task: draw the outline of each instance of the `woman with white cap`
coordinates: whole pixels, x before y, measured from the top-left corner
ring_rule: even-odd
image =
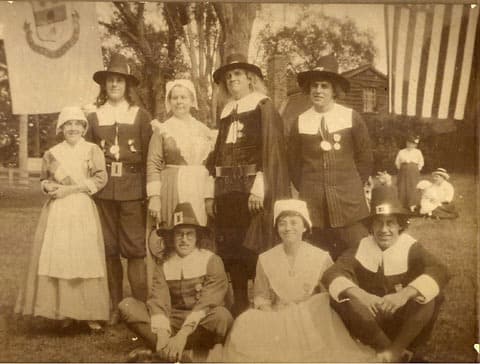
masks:
[[[311,231],[312,224],[305,201],[291,199],[277,201],[274,206],[274,226],[281,243],[259,255],[254,286],[254,307],[240,315],[235,322],[223,352],[223,361],[228,362],[358,362],[369,361],[374,358],[374,352],[366,346],[359,344],[352,339],[340,318],[330,307],[328,293],[324,291],[320,283],[323,274],[333,263],[328,253],[304,241],[302,236]]]
[[[91,196],[106,185],[107,179],[104,156],[99,147],[92,143],[86,142],[83,137],[87,129],[88,123],[82,110],[77,107],[65,107],[59,115],[57,123],[57,133],[63,133],[65,140],[50,149],[44,154],[41,176],[41,189],[49,198],[43,207],[35,235],[26,283],[17,300],[16,312],[25,315],[41,316],[52,320],[62,320],[64,328],[76,320],[86,321],[91,330],[98,331],[102,328],[97,321],[106,321],[109,317],[109,298],[106,273],[103,237],[97,209]]]
[[[173,211],[178,203],[190,202],[201,226],[207,226],[207,216],[205,208],[205,199],[213,197],[213,178],[209,176],[208,172],[205,166],[205,160],[212,149],[215,141],[214,131],[192,116],[191,111],[192,107],[198,109],[196,93],[193,83],[186,79],[177,79],[166,83],[165,105],[167,112],[171,113],[171,117],[161,123],[156,120],[152,122],[154,132],[150,141],[147,160],[147,191],[149,215],[154,221],[153,225],[157,224],[171,226],[172,222]],[[150,282],[152,274],[152,265],[149,259],[148,269]]]
[[[420,214],[439,219],[453,219],[458,217],[458,213],[453,202],[454,192],[454,188],[450,182],[448,182],[450,176],[444,168],[438,168],[432,172],[433,183],[423,180],[417,186],[417,188],[423,190],[420,205]]]

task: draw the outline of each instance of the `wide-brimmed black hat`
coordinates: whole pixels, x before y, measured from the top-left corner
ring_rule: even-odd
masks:
[[[197,219],[191,203],[187,202],[183,203],[178,203],[173,213],[173,223],[170,227],[162,226],[157,230],[160,233],[167,233],[173,231],[176,227],[187,226],[192,226],[202,231],[210,231],[207,227],[200,225]]]
[[[390,185],[384,185],[375,187],[372,191],[372,195],[370,204],[371,208],[370,213],[370,218],[375,216],[382,215],[400,215],[409,216],[410,212],[405,208],[402,205],[398,197],[397,191],[395,187]]]
[[[310,83],[314,81],[323,80],[327,80],[337,84],[342,88],[344,92],[348,92],[350,85],[349,81],[344,77],[338,73],[339,66],[337,61],[334,55],[330,54],[322,57],[318,59],[317,66],[312,70],[301,72],[298,73],[297,78],[298,83],[301,89],[308,93]]]
[[[237,53],[233,53],[227,56],[225,64],[217,69],[213,74],[213,78],[215,83],[220,83],[223,78],[224,74],[228,71],[235,69],[243,69],[250,72],[254,73],[263,79],[263,75],[260,68],[254,64],[248,63],[246,57],[242,54]]]
[[[106,76],[110,74],[117,74],[125,77],[128,82],[135,86],[139,84],[139,80],[133,75],[130,67],[127,60],[124,55],[118,54],[112,54],[108,67],[104,70],[95,72],[93,76],[94,81],[100,85],[104,84]]]
[[[411,143],[418,144],[420,140],[420,137],[418,135],[414,134],[409,134],[407,137],[406,141]]]

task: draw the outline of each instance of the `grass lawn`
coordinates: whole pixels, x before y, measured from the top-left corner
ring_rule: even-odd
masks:
[[[0,186],[0,248],[2,252],[0,256],[0,342],[5,344],[0,353],[0,362],[119,362],[124,361],[128,352],[140,344],[135,339],[122,324],[101,334],[92,335],[83,327],[72,328],[70,331],[59,334],[54,325],[48,322],[34,328],[26,321],[12,315],[16,297],[28,260],[31,241],[44,197],[38,192],[38,184],[34,184],[31,188],[10,188]],[[429,250],[440,258],[448,265],[452,277],[445,291],[446,298],[428,344],[420,349],[422,355],[430,362],[476,362],[477,358],[473,345],[478,342],[477,307],[477,200],[477,182],[475,177],[470,175],[452,175],[452,181],[456,189],[456,201],[461,216],[455,221],[436,221],[417,218],[413,219],[410,226],[410,233],[421,241]]]

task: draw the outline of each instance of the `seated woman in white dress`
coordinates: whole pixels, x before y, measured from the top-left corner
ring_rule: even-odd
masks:
[[[274,225],[282,242],[259,256],[254,287],[254,309],[250,309],[239,316],[235,322],[223,352],[223,361],[228,362],[339,362],[361,362],[374,360],[374,353],[370,348],[358,343],[352,339],[338,315],[330,308],[328,295],[320,286],[320,280],[325,270],[333,264],[328,253],[302,240],[303,235],[311,229],[311,222],[305,201],[291,199],[276,201],[274,208]]]
[[[417,184],[417,189],[421,190],[422,194],[419,211],[421,215],[426,215],[434,218],[443,219],[453,219],[458,217],[458,213],[453,202],[454,193],[454,189],[451,183],[448,182],[450,177],[446,170],[442,168],[438,168],[432,172],[433,183],[425,180],[421,181]]]

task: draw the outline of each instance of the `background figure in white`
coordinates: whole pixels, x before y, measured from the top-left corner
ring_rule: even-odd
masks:
[[[109,319],[109,298],[105,263],[104,242],[97,210],[91,196],[106,185],[107,179],[104,155],[99,147],[92,143],[86,142],[83,137],[87,128],[87,120],[81,109],[76,107],[66,107],[60,113],[57,124],[57,133],[63,132],[65,140],[47,151],[43,158],[41,178],[41,189],[50,197],[43,207],[35,235],[26,283],[17,300],[16,312],[26,315],[40,316],[57,320],[64,320],[63,326],[67,326],[75,320],[86,320],[91,330],[97,331],[102,329],[96,320],[105,321]]]
[[[278,200],[274,208],[274,218],[276,230],[282,242],[259,256],[254,287],[254,309],[247,310],[237,318],[224,348],[223,362],[346,362],[351,361],[362,362],[374,360],[374,351],[352,339],[340,318],[330,306],[328,294],[321,288],[320,281],[323,274],[333,263],[328,253],[302,240],[303,234],[311,229],[312,225],[305,201],[295,200]]]
[[[152,121],[154,132],[150,141],[147,160],[147,195],[149,200],[148,207],[150,217],[147,223],[147,229],[151,230],[156,224],[172,226],[173,212],[178,203],[189,202],[192,206],[201,226],[207,226],[207,215],[205,209],[205,198],[213,198],[213,181],[204,165],[206,159],[213,148],[216,136],[214,131],[192,116],[190,111],[192,107],[197,108],[196,95],[194,85],[190,80],[179,79],[167,83],[165,104],[168,112],[173,112],[172,116],[162,123],[156,120]],[[148,248],[148,281],[151,282],[153,264]]]
[[[453,203],[454,191],[454,187],[448,181],[450,177],[446,170],[442,168],[438,168],[432,173],[433,183],[427,180],[420,181],[417,185],[417,189],[421,190],[422,192],[419,211],[421,215],[425,215],[441,219],[450,219],[458,217],[458,213]]]

